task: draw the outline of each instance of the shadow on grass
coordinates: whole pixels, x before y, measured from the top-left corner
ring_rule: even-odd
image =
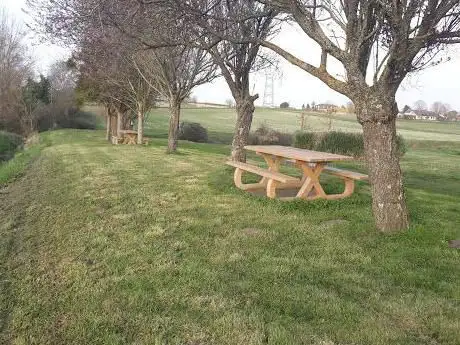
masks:
[[[208,185],[218,193],[225,194],[234,194],[250,200],[255,200],[262,205],[270,205],[275,207],[280,212],[284,214],[300,214],[310,216],[311,223],[318,224],[326,220],[337,219],[341,219],[353,222],[372,222],[371,211],[371,199],[369,190],[364,183],[357,183],[356,191],[351,197],[340,200],[316,200],[312,201],[300,200],[287,201],[273,200],[260,196],[256,196],[247,192],[240,190],[234,186],[233,179],[234,168],[225,166],[217,169],[208,174]],[[334,194],[343,192],[343,183],[338,179],[326,177],[324,187],[327,194]],[[245,174],[242,182],[249,183],[256,183],[260,178],[254,175]]]

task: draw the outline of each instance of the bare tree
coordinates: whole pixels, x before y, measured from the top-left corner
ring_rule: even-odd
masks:
[[[174,153],[177,149],[181,108],[181,104],[190,96],[193,89],[197,86],[210,81],[216,77],[216,69],[208,53],[202,49],[182,46],[151,49],[137,54],[136,63],[139,72],[156,92],[164,98],[168,100],[170,113],[168,137],[168,146],[167,153]]]
[[[233,99],[229,98],[230,99],[226,99],[225,104],[226,104],[228,108],[234,108],[235,106],[235,101]]]
[[[166,11],[167,7],[163,1],[142,2],[135,0],[105,0],[101,1],[91,0],[77,0],[70,2],[66,0],[42,0],[38,1],[29,1],[29,6],[36,10],[40,10],[37,19],[39,25],[45,24],[46,33],[56,36],[65,42],[80,45],[81,37],[89,37],[100,36],[100,32],[109,32],[113,37],[102,37],[102,48],[105,41],[112,42],[111,52],[118,51],[116,59],[120,60],[119,55],[125,60],[122,65],[130,70],[124,77],[112,79],[112,83],[120,90],[126,90],[116,96],[118,102],[132,109],[132,104],[136,104],[140,115],[141,94],[150,89],[169,101],[171,113],[168,146],[168,152],[176,152],[177,144],[181,103],[190,95],[193,88],[215,78],[216,70],[207,52],[197,47],[186,46],[182,43],[189,40],[190,35],[181,30],[182,25]],[[136,83],[132,79],[133,74],[130,68],[132,64],[137,72]],[[120,46],[130,46],[120,53]],[[143,122],[139,116],[139,126]]]
[[[431,107],[431,110],[438,115],[442,115],[446,113],[451,109],[450,106],[450,105],[437,101],[436,103],[435,101]]]
[[[232,159],[245,161],[245,154],[244,147],[247,142],[254,112],[254,102],[259,95],[251,95],[250,84],[250,73],[267,65],[268,59],[259,55],[260,45],[257,41],[268,37],[273,28],[274,12],[264,17],[253,16],[254,12],[266,12],[266,5],[261,5],[255,0],[236,0],[232,1],[198,0],[190,2],[185,2],[180,0],[140,2],[132,0],[122,2],[118,0],[105,0],[103,5],[98,6],[99,11],[104,7],[104,18],[126,35],[139,41],[148,48],[154,49],[163,49],[177,47],[206,50],[212,58],[213,63],[219,67],[231,91],[236,103],[237,117],[232,148]],[[172,118],[170,125],[170,134],[173,135],[177,129],[173,129],[175,122]],[[170,143],[170,151],[174,150],[174,138]],[[127,20],[127,14],[131,16],[131,20]]]
[[[396,145],[396,131],[395,122],[398,109],[395,100],[395,95],[401,83],[409,73],[416,71],[430,64],[440,62],[436,57],[439,50],[446,45],[460,42],[460,4],[458,0],[421,0],[399,1],[361,0],[344,1],[336,0],[261,0],[261,2],[270,4],[297,24],[321,49],[320,65],[316,66],[312,63],[300,59],[272,42],[262,41],[264,46],[276,52],[290,62],[326,83],[329,87],[351,99],[355,105],[358,120],[363,128],[366,155],[369,168],[373,199],[373,210],[377,228],[382,231],[392,231],[406,229],[410,223],[406,204],[401,170]],[[345,77],[337,77],[328,71],[328,59],[330,55],[341,63]]]
[[[21,26],[13,21],[8,15],[6,11],[0,8],[0,129],[5,129],[11,131],[24,133],[28,132],[29,126],[23,126],[24,122],[22,116],[23,112],[22,101],[22,88],[31,74],[31,63],[26,54],[26,49],[23,43],[23,36]]]
[[[140,48],[136,43],[131,41],[114,29],[108,28],[101,29],[87,26],[87,34],[83,35],[79,43],[79,49],[75,56],[80,62],[80,70],[87,79],[92,79],[98,88],[100,100],[107,106],[107,128],[114,128],[111,122],[113,118],[110,114],[116,113],[117,122],[116,129],[116,136],[120,137],[120,131],[126,128],[131,119],[126,116],[129,110],[137,119],[138,143],[143,144],[144,118],[146,113],[153,105],[158,94],[152,86],[145,78],[136,61],[137,52]],[[108,137],[112,136],[108,131]]]
[[[268,39],[275,30],[274,19],[276,13],[264,5],[255,0],[235,0],[231,1],[211,0],[199,0],[191,3],[178,0],[174,0],[176,15],[186,19],[188,31],[192,33],[192,43],[198,44],[204,49],[208,50],[227,83],[234,99],[237,116],[232,146],[232,160],[245,161],[246,157],[244,147],[247,144],[252,123],[255,108],[254,103],[258,98],[258,94],[251,94],[250,85],[250,73],[273,65],[273,59],[261,54],[259,41]]]
[[[427,104],[426,102],[422,100],[419,100],[414,103],[414,109],[419,111],[423,110],[427,110],[428,108]]]
[[[170,114],[168,137],[168,153],[176,152],[177,148],[181,108],[181,104],[188,98],[195,87],[211,81],[217,77],[216,68],[210,54],[199,45],[189,43],[193,40],[190,32],[184,31],[184,25],[167,11],[172,9],[161,1],[153,2],[153,6],[133,0],[126,1],[114,0],[106,0],[104,6],[99,6],[99,16],[106,18],[105,23],[110,27],[115,28],[129,40],[133,39],[144,48],[136,53],[135,62],[137,70],[147,83],[162,97],[168,101]],[[129,21],[126,20],[128,12]]]

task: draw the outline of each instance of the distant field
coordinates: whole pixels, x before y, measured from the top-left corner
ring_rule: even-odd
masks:
[[[433,122],[402,120],[398,120],[398,131],[402,136],[408,140],[460,141],[460,123],[450,122]],[[230,136],[234,129],[235,117],[235,110],[231,109],[191,108],[183,108],[182,121],[198,122],[209,129],[211,138],[222,138]],[[285,111],[277,109],[264,109],[258,108],[255,113],[253,125],[253,130],[262,124],[266,124],[271,127],[286,132],[294,132],[300,129],[300,111]],[[351,132],[358,132],[362,130],[354,115],[329,115],[317,113],[309,113],[305,119],[306,129],[314,131],[324,131],[328,129]],[[167,134],[168,118],[168,110],[165,108],[159,108],[152,111],[149,115],[146,126],[147,134],[153,134],[162,136]]]

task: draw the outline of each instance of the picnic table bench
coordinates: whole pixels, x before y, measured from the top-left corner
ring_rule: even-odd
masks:
[[[245,146],[246,150],[254,151],[265,159],[269,169],[262,168],[246,163],[228,161],[227,164],[236,168],[234,175],[234,181],[236,186],[242,190],[251,191],[263,191],[270,198],[277,198],[277,190],[285,190],[289,189],[295,191],[295,198],[300,198],[310,200],[321,198],[329,200],[339,199],[347,197],[353,194],[356,180],[367,180],[368,176],[360,173],[336,168],[326,165],[331,162],[342,161],[350,161],[354,159],[353,157],[328,153],[281,146],[271,146],[259,145],[257,146]],[[344,181],[345,187],[343,193],[339,194],[326,194],[320,182],[320,176],[323,172],[340,178]],[[282,163],[287,161],[292,163],[302,171],[302,178],[297,178],[279,172]],[[242,177],[244,172],[249,172],[263,177],[258,183],[246,184],[242,182]],[[280,197],[280,199],[287,200],[293,199],[293,197]]]

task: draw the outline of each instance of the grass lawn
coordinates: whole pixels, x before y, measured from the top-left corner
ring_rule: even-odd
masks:
[[[448,247],[447,240],[459,238],[460,168],[460,143],[413,143],[403,161],[412,225],[410,231],[390,236],[377,233],[373,228],[368,185],[360,183],[354,196],[342,201],[282,202],[253,197],[235,189],[232,184],[232,170],[223,165],[230,150],[224,145],[180,143],[180,154],[165,156],[166,140],[154,138],[148,146],[113,146],[104,141],[104,131],[65,131],[41,134],[48,144],[22,177],[0,192],[0,343],[11,344],[248,344],[383,344],[460,344],[460,299],[459,250]],[[151,115],[149,130],[161,132],[165,124]],[[339,188],[331,179],[327,184],[330,191]],[[430,133],[426,127],[409,131]],[[184,117],[192,121],[194,112],[190,111]],[[438,134],[438,139],[459,134]],[[213,130],[224,132],[224,123]]]

